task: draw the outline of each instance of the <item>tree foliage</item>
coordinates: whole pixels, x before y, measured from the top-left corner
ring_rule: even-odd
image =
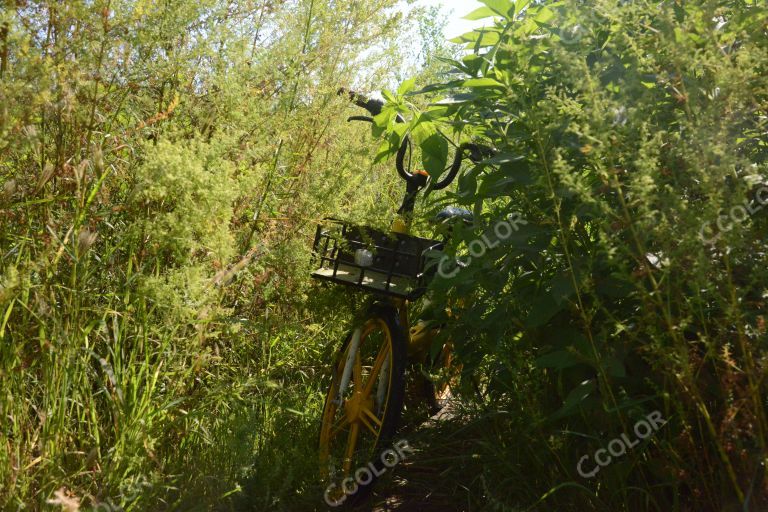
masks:
[[[260,489],[250,499],[272,507],[272,497],[260,491],[273,481],[292,482],[280,469],[306,453],[312,443],[297,446],[291,437],[311,437],[311,419],[285,412],[314,406],[326,339],[318,331],[341,337],[333,313],[306,311],[308,243],[315,219],[353,209],[369,216],[390,206],[394,176],[371,163],[365,131],[344,123],[350,108],[336,90],[350,86],[368,90],[391,79],[401,57],[391,43],[409,20],[388,0],[338,2],[333,0],[155,1],[142,0],[4,1],[0,10],[0,418],[0,509],[41,508],[59,490],[85,507],[109,506],[148,511],[164,503],[184,509],[218,502],[247,480]],[[266,448],[281,423],[284,446]],[[250,479],[260,463],[274,470]],[[299,332],[307,342],[295,347]]]
[[[766,416],[766,208],[760,202],[767,190],[768,13],[763,3],[736,1],[667,2],[598,0],[594,2],[486,0],[470,19],[490,18],[491,26],[462,35],[468,54],[452,62],[451,80],[391,96],[389,112],[407,115],[408,127],[379,122],[390,128],[384,150],[392,150],[407,133],[421,145],[424,166],[434,175],[445,168],[450,151],[440,132],[456,143],[470,141],[493,147],[497,153],[464,173],[446,200],[472,208],[478,221],[472,229],[458,229],[450,252],[466,263],[432,286],[456,315],[436,314],[436,322],[455,322],[466,377],[484,371],[486,407],[504,407],[516,417],[502,428],[527,445],[506,447],[506,456],[538,471],[513,470],[520,482],[507,473],[506,486],[484,491],[498,501],[516,506],[559,499],[559,510],[725,510],[740,506],[764,509],[768,495],[764,477],[768,431]],[[593,452],[657,408],[669,422],[654,438],[588,480],[576,471],[580,455]],[[509,236],[494,234],[494,226],[515,213],[527,222]],[[511,471],[490,452],[482,470],[491,482],[495,471]],[[425,93],[442,95],[425,108],[414,108],[411,99]],[[471,245],[482,237],[492,242],[484,252]]]

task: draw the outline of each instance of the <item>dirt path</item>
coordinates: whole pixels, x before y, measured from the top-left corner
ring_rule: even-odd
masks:
[[[406,428],[401,431],[400,437],[406,440],[417,451],[393,469],[391,477],[382,480],[377,486],[372,499],[367,507],[360,509],[375,512],[468,512],[479,509],[472,506],[471,495],[468,488],[462,484],[473,478],[463,470],[468,458],[471,458],[471,448],[464,442],[451,436],[461,425],[461,421],[457,418],[453,407],[450,403],[441,413],[411,429]]]

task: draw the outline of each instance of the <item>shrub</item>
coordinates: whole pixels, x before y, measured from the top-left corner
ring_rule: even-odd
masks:
[[[407,132],[420,143],[426,168],[439,172],[445,165],[450,147],[431,135],[441,131],[457,141],[473,141],[493,147],[497,153],[464,173],[447,199],[474,209],[477,226],[457,233],[451,254],[466,258],[481,235],[495,243],[452,277],[434,282],[435,294],[456,309],[454,298],[469,295],[454,326],[466,376],[484,369],[486,406],[513,412],[504,434],[527,440],[522,446],[498,440],[514,464],[503,464],[495,453],[488,456],[484,475],[491,481],[505,480],[490,493],[491,500],[516,507],[557,499],[561,510],[724,510],[742,506],[757,510],[768,506],[764,475],[768,429],[766,418],[766,209],[758,205],[768,191],[768,137],[765,105],[768,98],[768,10],[759,2],[541,1],[487,0],[470,18],[493,18],[492,26],[461,36],[468,54],[453,63],[453,80],[390,96],[389,111],[378,120],[383,128],[396,110],[410,115]],[[669,422],[647,442],[605,468],[592,480],[576,471],[580,456],[596,451],[655,409]],[[519,214],[527,222],[507,238],[494,235],[494,226],[510,214]],[[443,94],[427,108],[417,109],[409,99],[418,93]],[[384,148],[395,147],[403,131],[389,130]]]

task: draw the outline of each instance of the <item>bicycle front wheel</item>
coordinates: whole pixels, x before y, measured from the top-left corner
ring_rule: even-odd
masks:
[[[329,484],[325,498],[329,504],[354,503],[367,494],[378,476],[391,467],[393,451],[389,445],[395,432],[402,409],[405,385],[406,345],[405,332],[399,322],[395,307],[375,307],[364,323],[348,335],[338,354],[331,385],[326,398],[320,434],[320,465],[322,478]]]

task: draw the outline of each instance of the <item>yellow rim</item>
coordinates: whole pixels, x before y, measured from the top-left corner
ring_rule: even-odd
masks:
[[[369,444],[371,452],[376,446],[381,433],[381,428],[388,409],[392,382],[392,336],[386,323],[382,319],[370,319],[362,328],[358,352],[352,367],[352,374],[348,388],[341,402],[337,401],[341,379],[351,342],[339,359],[327,397],[322,419],[320,439],[320,461],[322,477],[326,479],[339,477],[335,472],[335,459],[341,458],[341,479],[346,478],[357,468],[352,466],[360,445]],[[378,413],[375,409],[375,394],[382,368],[389,359],[386,376],[386,389],[385,396]],[[379,345],[374,352],[369,351],[372,343]],[[380,331],[383,336],[377,341],[374,334]],[[361,460],[357,462],[364,465],[368,460]],[[369,458],[372,453],[365,453]]]

